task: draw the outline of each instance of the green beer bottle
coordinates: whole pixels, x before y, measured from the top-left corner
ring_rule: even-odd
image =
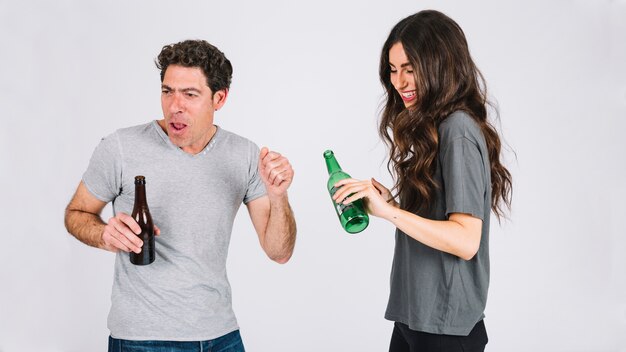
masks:
[[[350,178],[350,175],[344,172],[339,165],[332,150],[327,150],[323,153],[329,175],[327,187],[334,205],[336,212],[343,227],[348,233],[354,234],[362,231],[368,226],[369,220],[368,214],[364,209],[363,201],[360,199],[355,201],[348,205],[338,204],[332,198],[336,191],[333,185],[343,179]]]

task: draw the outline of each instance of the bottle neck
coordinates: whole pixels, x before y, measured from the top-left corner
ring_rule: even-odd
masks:
[[[328,172],[330,174],[340,171],[341,171],[341,168],[336,159],[334,155],[329,156],[331,157],[325,157],[325,160]]]
[[[147,208],[147,202],[146,197],[145,184],[135,184],[135,207],[143,207]]]

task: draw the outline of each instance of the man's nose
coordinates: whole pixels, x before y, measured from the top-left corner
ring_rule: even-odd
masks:
[[[184,105],[183,103],[181,94],[175,92],[172,96],[172,100],[170,106],[170,112],[174,113],[181,112],[183,109]]]

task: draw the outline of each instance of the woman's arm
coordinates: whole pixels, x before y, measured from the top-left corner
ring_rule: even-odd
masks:
[[[472,259],[477,252],[480,244],[482,225],[482,220],[474,217],[468,214],[460,213],[452,213],[447,220],[439,220],[441,221],[427,219],[401,209],[393,209],[386,219],[393,223],[396,227],[414,239],[428,246],[441,251],[452,254],[466,260]]]
[[[430,220],[401,209],[391,202],[384,198],[386,188],[379,183],[371,180],[362,181],[351,179],[345,179],[337,183],[335,187],[341,187],[334,195],[335,201],[344,199],[343,203],[348,204],[358,199],[364,199],[367,210],[371,215],[383,218],[391,222],[399,229],[414,239],[428,246],[441,251],[452,254],[466,260],[470,260],[477,253],[480,243],[482,227],[482,220],[471,215],[462,213],[450,213],[448,220]]]

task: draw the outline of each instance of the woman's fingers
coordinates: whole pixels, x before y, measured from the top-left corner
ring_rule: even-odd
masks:
[[[380,194],[384,194],[389,192],[389,190],[384,186],[376,180],[373,178],[370,180],[372,181],[372,185],[378,190]]]
[[[341,186],[338,187],[340,187],[335,193],[333,197],[333,199],[337,202],[339,202],[353,193],[362,190],[364,186],[360,183],[352,183]]]
[[[367,196],[366,192],[356,192],[351,195],[342,202],[344,204],[349,204],[355,201],[363,198]]]
[[[359,182],[361,181],[350,178],[346,178],[348,179],[343,179],[334,184],[334,187],[337,188],[338,188],[347,184]]]
[[[355,200],[360,198],[367,197],[368,190],[375,191],[375,190],[369,181],[359,181],[342,186],[335,194],[332,199],[337,202],[341,202],[345,204],[348,204]],[[361,196],[357,198],[353,198],[353,194],[361,192]]]

